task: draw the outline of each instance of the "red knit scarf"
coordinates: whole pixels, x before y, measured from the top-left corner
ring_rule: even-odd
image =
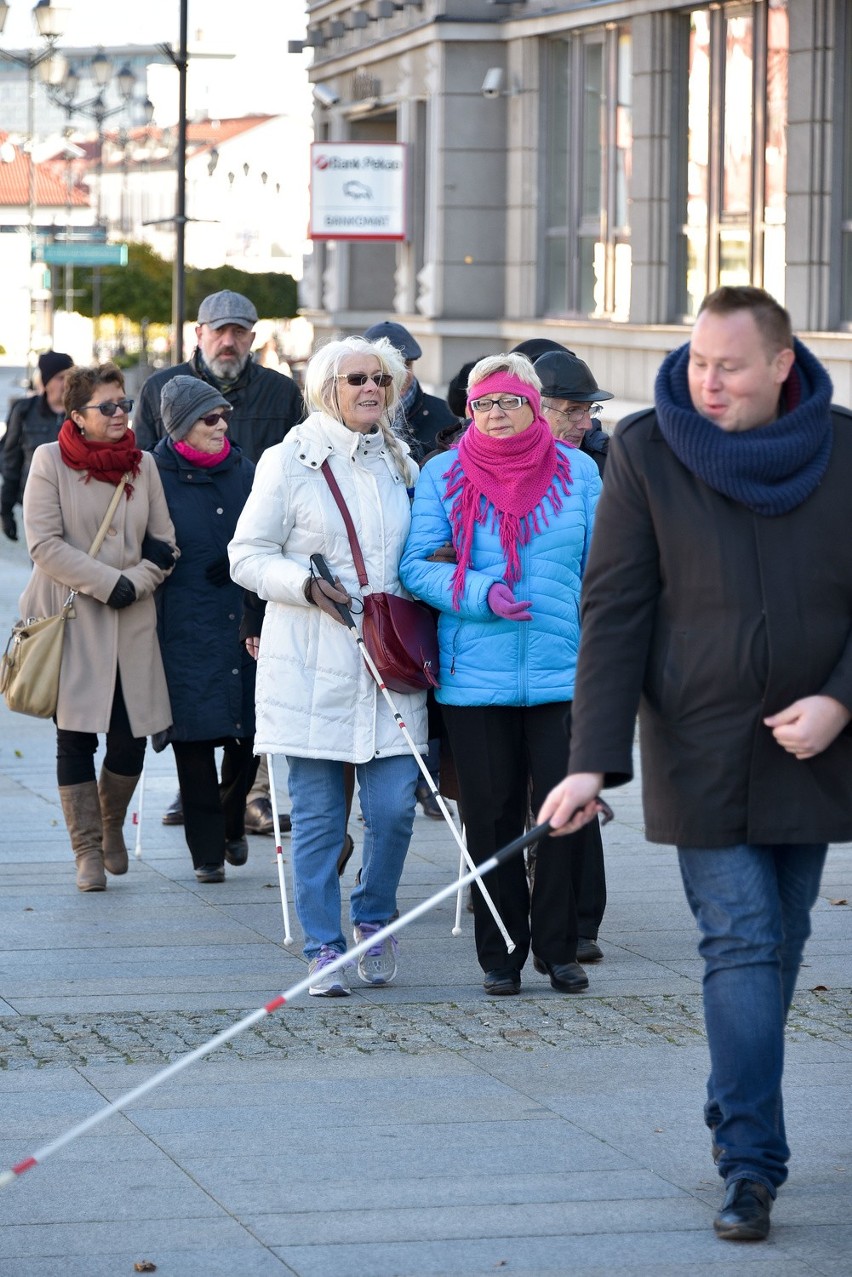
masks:
[[[133,431],[128,427],[124,436],[114,443],[86,440],[70,419],[66,419],[59,432],[58,439],[61,457],[66,466],[86,473],[86,484],[92,479],[115,486],[126,473],[134,478],[139,475],[142,453],[137,447]],[[133,485],[128,482],[125,486],[125,493],[128,500],[133,492]]]
[[[461,437],[456,458],[443,476],[447,481],[446,496],[454,499],[450,514],[457,564],[453,577],[452,607],[459,611],[467,569],[471,566],[475,525],[490,520],[492,531],[496,526],[506,561],[505,582],[512,586],[521,576],[519,548],[549,523],[544,498],[556,514],[562,509],[562,494],[570,493],[571,473],[567,455],[557,447],[552,432],[539,413],[540,397],[537,390],[507,373],[497,374],[471,388],[468,403],[484,394],[519,394],[528,399],[536,417],[530,426],[518,434],[505,438],[491,437],[471,425]]]

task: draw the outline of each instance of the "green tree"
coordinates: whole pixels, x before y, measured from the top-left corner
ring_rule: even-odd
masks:
[[[225,265],[216,268],[186,271],[186,314],[188,319],[197,316],[199,305],[205,296],[226,289],[242,294],[253,302],[260,318],[277,319],[292,317],[297,313],[297,282],[288,274],[273,272],[256,273],[243,271],[231,266]]]
[[[129,243],[128,248],[128,262],[126,266],[100,267],[100,313],[122,315],[137,324],[145,320],[154,323],[170,323],[171,317],[172,266],[145,243]],[[94,270],[90,268],[76,268],[75,273],[75,305],[81,314],[92,317]]]

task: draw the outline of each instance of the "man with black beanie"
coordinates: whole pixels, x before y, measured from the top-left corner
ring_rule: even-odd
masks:
[[[43,443],[55,442],[64,419],[64,393],[66,374],[73,365],[73,359],[67,354],[50,350],[43,353],[37,361],[42,387],[41,394],[17,400],[11,409],[3,442],[2,469],[3,484],[0,499],[0,517],[3,533],[12,541],[19,539],[13,507],[21,502],[34,450]]]

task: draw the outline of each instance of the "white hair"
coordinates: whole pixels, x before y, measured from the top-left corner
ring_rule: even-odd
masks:
[[[406,457],[392,426],[395,413],[400,401],[407,372],[402,354],[385,338],[370,340],[356,336],[331,341],[317,350],[307,365],[304,390],[306,404],[311,411],[321,411],[341,421],[341,412],[338,391],[338,379],[341,363],[354,354],[377,358],[383,371],[394,379],[386,391],[385,408],[378,423],[388,447],[407,486],[411,484],[412,474]]]
[[[542,383],[531,362],[525,355],[517,352],[510,352],[485,357],[479,360],[470,371],[467,383],[468,391],[474,386],[499,372],[507,372],[541,393]]]

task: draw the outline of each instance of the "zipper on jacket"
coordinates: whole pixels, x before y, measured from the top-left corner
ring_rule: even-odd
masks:
[[[515,622],[520,626],[519,643],[519,663],[520,705],[527,705],[529,692],[528,665],[528,627],[532,622],[523,622]],[[522,585],[528,576],[530,549],[528,544],[520,546],[521,574],[520,579],[516,588],[516,598],[523,598]]]

